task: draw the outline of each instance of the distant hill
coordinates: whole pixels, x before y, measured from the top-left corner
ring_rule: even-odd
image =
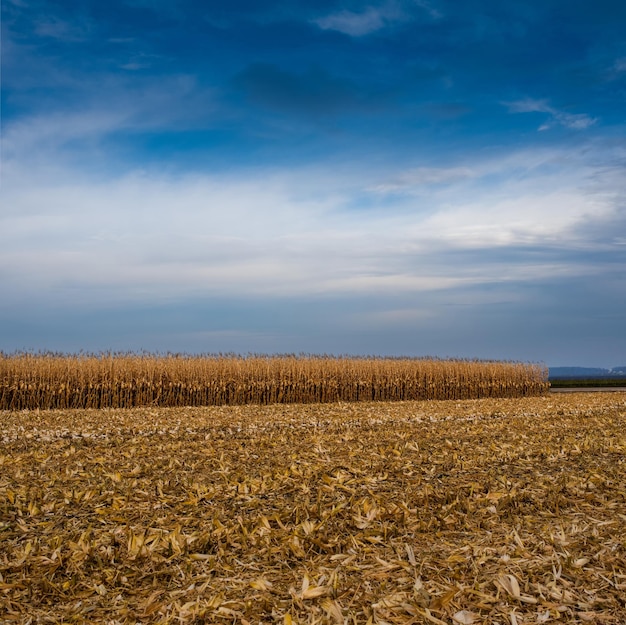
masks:
[[[549,379],[570,378],[603,378],[626,377],[626,366],[621,366],[610,369],[585,367],[549,367]]]

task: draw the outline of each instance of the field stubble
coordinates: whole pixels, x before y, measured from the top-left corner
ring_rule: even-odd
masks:
[[[626,623],[626,393],[598,394],[517,399],[192,408],[141,408],[129,410],[26,411],[0,413],[0,621],[8,623],[385,623],[510,624],[563,622]]]

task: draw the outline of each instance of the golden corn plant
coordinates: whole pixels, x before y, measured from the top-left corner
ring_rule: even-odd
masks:
[[[488,397],[518,397],[540,395],[548,389],[546,368],[533,363],[397,358],[362,358],[319,356],[215,356],[107,354],[102,355],[0,354],[0,410],[126,407],[145,406],[197,406],[290,403],[325,403],[341,401],[384,401],[442,399],[462,399]]]

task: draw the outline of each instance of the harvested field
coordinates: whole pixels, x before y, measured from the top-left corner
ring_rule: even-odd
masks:
[[[515,399],[158,409],[0,412],[0,621],[4,623],[433,623],[438,624],[626,623],[626,393],[593,393]]]

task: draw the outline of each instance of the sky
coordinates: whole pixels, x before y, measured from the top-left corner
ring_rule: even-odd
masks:
[[[518,360],[557,366],[626,366],[626,3],[620,0],[476,0],[288,1],[280,0],[109,0],[2,0],[1,9],[0,351],[133,351],[207,353],[295,353],[416,356]]]

